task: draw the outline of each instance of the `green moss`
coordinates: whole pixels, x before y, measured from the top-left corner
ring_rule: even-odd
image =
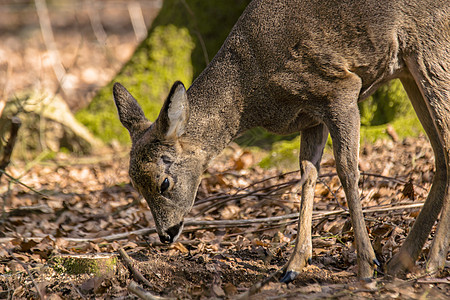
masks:
[[[388,125],[392,126],[400,139],[407,137],[416,137],[420,134],[425,133],[419,121],[415,115],[409,115],[395,120],[391,123],[374,126],[361,126],[360,139],[361,143],[373,143],[379,139],[390,139],[387,130]],[[272,144],[272,148],[259,164],[262,168],[269,168],[274,167],[288,171],[298,168],[299,164],[299,155],[300,135],[298,137],[292,140],[284,140],[278,141]],[[328,137],[327,148],[331,148],[332,144],[330,136]]]
[[[299,165],[299,157],[300,135],[298,137],[292,140],[286,140],[277,142],[272,145],[272,149],[267,156],[263,158],[259,164],[260,167],[267,168],[276,167],[287,171],[292,170],[298,169]]]
[[[361,143],[372,143],[379,139],[386,139],[390,138],[387,132],[387,126],[390,124],[394,129],[400,139],[407,137],[416,137],[420,134],[425,132],[416,116],[408,116],[403,118],[399,118],[395,120],[391,123],[374,126],[361,126]]]
[[[88,274],[105,275],[114,273],[118,261],[116,256],[108,254],[87,254],[83,255],[61,255],[52,257],[51,261],[50,261],[53,268],[56,272],[70,274],[74,275],[79,274]]]
[[[424,131],[402,86],[400,80],[394,80],[380,88],[368,99],[359,104],[361,119],[361,143],[372,143],[379,139],[389,139],[387,132],[388,125],[392,126],[400,139],[410,136],[414,137],[424,132]],[[273,138],[269,138],[275,141],[269,154],[260,162],[260,166],[267,168],[270,167],[280,167],[284,169],[290,169],[298,167],[299,137],[293,140],[283,141],[277,141]],[[258,136],[267,138],[268,133],[264,133],[259,132]],[[254,138],[251,143],[262,143],[258,139]],[[331,138],[327,144],[331,147]]]
[[[361,117],[361,124],[364,126],[376,126],[392,122],[399,118],[408,118],[415,115],[413,108],[403,87],[400,81],[396,79],[381,87],[368,99],[360,103],[359,105]]]

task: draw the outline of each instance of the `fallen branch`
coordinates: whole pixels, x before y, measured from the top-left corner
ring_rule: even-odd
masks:
[[[102,24],[100,15],[98,11],[97,3],[94,4],[92,1],[85,1],[84,4],[87,10],[88,14],[88,15],[92,29],[97,40],[101,45],[106,45],[107,35]]]
[[[131,281],[127,289],[141,299],[148,300],[169,300],[176,299],[174,298],[167,298],[154,295],[140,287],[136,282],[132,281]]]
[[[7,213],[8,218],[9,217],[18,216],[24,216],[32,214],[49,214],[54,213],[54,210],[49,207],[48,205],[44,204],[36,204],[38,205],[25,206],[19,207],[12,210]]]
[[[294,171],[279,175],[269,177],[251,184],[243,188],[239,189],[232,194],[221,194],[208,197],[200,200],[195,203],[195,207],[208,202],[215,202],[210,205],[202,209],[196,216],[202,215],[207,212],[220,207],[230,201],[239,200],[243,198],[251,196],[262,197],[266,196],[281,190],[289,188],[295,185],[301,185],[301,179],[294,179],[286,182],[276,183],[278,184],[263,187],[243,193],[239,192],[245,191],[254,186],[276,178],[280,178],[292,174],[299,172],[299,170]],[[361,172],[361,176],[367,176],[379,178],[391,181],[400,184],[407,184],[408,181],[396,178],[368,172]],[[332,172],[319,175],[318,182],[324,184],[334,197],[337,199],[336,193],[331,190],[325,183],[322,178],[338,176],[336,172]],[[424,190],[428,190],[420,185],[415,184],[413,185]],[[268,191],[264,193],[260,192]]]
[[[283,225],[289,222],[282,223],[278,223],[279,222],[298,218],[298,213],[287,214],[287,215],[263,218],[231,220],[206,220],[186,219],[184,227],[197,226],[201,227],[202,226],[208,229],[235,227],[246,227],[255,224],[259,224],[263,223],[268,224],[276,223],[276,224]],[[138,235],[138,236],[156,233],[156,228],[152,227],[153,228],[146,228],[102,237],[90,238],[73,238],[65,237],[60,239],[70,242],[99,242],[104,241],[111,242],[117,240],[126,239],[131,235]],[[371,208],[363,209],[363,214],[397,210],[412,209],[422,207],[424,203],[414,203],[394,206]],[[343,210],[337,210],[335,211],[313,211],[313,215],[312,219],[316,220],[335,215],[348,215],[350,212]],[[5,243],[14,239],[15,238],[0,238],[0,243]],[[42,237],[29,237],[27,238],[39,241],[43,239]]]
[[[140,42],[146,38],[148,30],[147,29],[144,18],[140,3],[137,1],[132,1],[127,4],[128,8],[129,14],[133,29],[134,30],[137,41]]]
[[[153,286],[152,285],[141,273],[140,271],[139,271],[135,268],[134,267],[132,262],[131,259],[123,248],[120,248],[119,251],[120,256],[124,264],[133,275],[134,278],[142,282],[149,287]]]
[[[450,278],[448,277],[446,278],[434,278],[424,279],[420,279],[416,281],[419,284],[445,284],[449,285],[450,283]]]

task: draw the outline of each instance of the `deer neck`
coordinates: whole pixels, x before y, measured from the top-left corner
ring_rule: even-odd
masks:
[[[247,92],[248,83],[252,84],[253,80],[249,77],[247,82],[242,82],[242,60],[237,59],[229,51],[225,51],[226,43],[210,64],[199,76],[188,90],[189,108],[189,120],[186,132],[186,137],[202,149],[207,162],[220,153],[233,139],[246,130],[256,125],[249,121],[247,116],[243,113],[250,97]]]

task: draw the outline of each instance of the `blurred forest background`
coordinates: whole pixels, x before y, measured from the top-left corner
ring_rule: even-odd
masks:
[[[125,85],[140,102],[149,118],[153,121],[174,80],[181,80],[188,86],[205,67],[218,50],[235,22],[250,1],[246,0],[209,1],[193,0],[166,0],[130,1],[104,0],[86,1],[2,0],[0,4],[0,75],[0,112],[6,106],[0,120],[0,131],[4,140],[8,139],[11,116],[20,115],[24,124],[19,135],[17,155],[23,158],[34,158],[37,152],[44,156],[61,150],[80,153],[87,153],[98,145],[124,143],[129,141],[128,135],[119,123],[112,99],[112,82],[118,81]],[[395,80],[379,90],[360,106],[362,118],[362,141],[372,142],[379,138],[394,138],[417,135],[421,129],[400,83]],[[259,146],[269,150],[274,148],[289,158],[292,151],[297,157],[298,139],[293,136],[287,138],[269,134],[263,130],[256,128],[237,140],[239,144],[247,146]],[[271,155],[262,164],[271,165]]]

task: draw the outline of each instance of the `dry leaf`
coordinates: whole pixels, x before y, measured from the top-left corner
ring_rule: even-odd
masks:
[[[413,181],[411,178],[405,185],[402,191],[403,199],[406,198],[408,198],[413,201],[415,200],[415,193],[414,188]]]
[[[179,242],[177,242],[171,245],[172,250],[173,249],[176,249],[177,250],[184,254],[189,253],[188,249],[182,244]]]

